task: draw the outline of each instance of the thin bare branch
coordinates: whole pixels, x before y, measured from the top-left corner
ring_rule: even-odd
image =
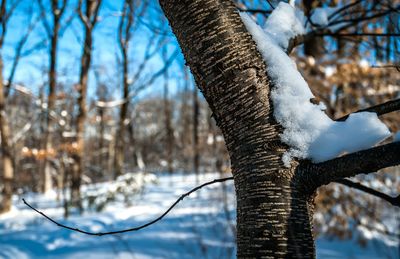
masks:
[[[348,179],[342,179],[335,181],[336,182],[355,189],[362,191],[371,195],[382,199],[388,202],[392,205],[398,207],[400,207],[400,195],[396,196],[398,197],[393,197],[391,196],[371,188],[356,182],[352,181]]]
[[[52,36],[52,32],[51,27],[48,21],[47,20],[46,14],[46,10],[43,4],[42,0],[37,0],[41,14],[42,19],[42,23],[45,30],[49,38]]]
[[[24,199],[22,199],[25,205],[56,225],[62,228],[88,235],[97,236],[111,235],[137,231],[144,228],[148,227],[156,223],[161,220],[181,201],[186,197],[204,187],[212,184],[224,182],[229,180],[233,180],[233,177],[226,177],[228,178],[216,179],[212,181],[207,182],[194,188],[188,192],[180,196],[165,212],[155,219],[149,222],[139,226],[126,229],[119,230],[106,232],[93,232],[82,230],[76,227],[73,227],[62,224],[48,216],[31,205]]]
[[[398,111],[400,110],[400,99],[397,99],[393,100],[380,104],[367,108],[359,110],[353,113],[366,112],[373,112],[380,116],[391,112]],[[349,114],[337,119],[335,120],[337,121],[344,121],[351,115]]]
[[[23,55],[22,51],[27,41],[29,36],[36,26],[36,25],[41,18],[39,15],[34,21],[30,23],[27,30],[17,44],[14,58],[12,62],[10,73],[8,77],[8,79],[5,85],[5,89],[6,89],[5,93],[5,97],[7,98],[9,94],[10,86],[13,82],[17,67],[20,60],[20,59]],[[29,20],[31,19],[32,13],[32,9],[29,15]]]
[[[333,32],[335,33],[329,32],[325,32],[321,33],[316,33],[312,35],[322,37],[326,36],[337,37],[364,37],[368,36],[373,37],[399,37],[400,35],[400,33],[370,33],[364,32],[366,33],[341,33]]]
[[[267,14],[271,14],[272,11],[271,10],[257,9],[251,9],[243,8],[239,8],[237,9],[241,12],[244,12],[256,14],[256,13]]]

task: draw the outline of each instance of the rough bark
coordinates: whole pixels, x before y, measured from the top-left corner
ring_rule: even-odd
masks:
[[[305,195],[295,173],[295,165],[291,168],[285,168],[280,158],[287,148],[280,143],[279,135],[281,128],[274,119],[269,99],[270,81],[266,73],[266,67],[251,37],[242,23],[232,1],[198,0],[160,0],[161,5],[180,44],[181,48],[199,87],[203,93],[212,110],[218,126],[222,130],[231,159],[237,199],[237,235],[238,257],[245,258],[311,258],[315,256],[313,239],[311,231],[310,219],[311,213],[309,204],[312,195]]]
[[[281,142],[279,135],[282,131],[281,126],[275,121],[269,95],[270,89],[274,87],[267,74],[266,66],[260,55],[252,38],[246,30],[231,0],[159,0],[177,38],[187,62],[195,78],[197,85],[203,93],[212,111],[217,124],[223,133],[230,157],[237,198],[237,234],[238,258],[312,258],[316,256],[312,232],[313,201],[315,190],[322,185],[345,178],[400,164],[400,143],[393,143],[353,153],[318,164],[313,164],[308,161],[292,161],[290,169],[284,166],[281,158],[288,147]],[[395,109],[396,103],[384,104],[390,110]]]

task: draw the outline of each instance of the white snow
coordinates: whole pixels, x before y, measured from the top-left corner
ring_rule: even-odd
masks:
[[[324,27],[329,25],[329,16],[334,13],[337,9],[336,7],[316,7],[318,8],[314,8],[310,18],[312,23],[319,26]]]
[[[290,5],[281,2],[271,15],[272,21],[267,20],[266,25],[279,27],[284,31],[280,33],[274,28],[267,28],[263,29],[258,25],[245,13],[241,13],[242,20],[255,41],[267,65],[268,74],[274,83],[271,92],[271,97],[274,107],[274,115],[277,121],[284,127],[284,131],[280,139],[291,147],[284,155],[283,160],[288,167],[293,157],[304,159],[310,159],[314,162],[322,162],[336,157],[347,152],[353,152],[369,148],[391,135],[389,129],[378,118],[376,114],[364,112],[351,115],[345,122],[337,122],[330,119],[324,112],[325,107],[322,103],[318,105],[312,104],[309,99],[315,98],[308,85],[297,69],[293,61],[284,51],[288,44],[289,36],[297,35],[302,31],[299,16]],[[293,25],[295,21],[299,25]],[[283,25],[278,24],[289,24],[289,26]],[[293,29],[292,33],[287,30]]]
[[[236,252],[234,228],[235,220],[235,202],[233,182],[226,182],[228,211],[223,210],[223,189],[221,184],[212,185],[184,199],[161,221],[145,229],[135,232],[112,236],[92,237],[59,228],[25,206],[17,196],[13,197],[15,206],[11,212],[0,216],[0,259],[37,258],[140,258],[235,258]],[[48,215],[65,224],[79,227],[86,230],[97,231],[107,231],[132,227],[148,222],[163,213],[179,196],[197,185],[195,174],[157,174],[157,182],[148,183],[143,192],[133,198],[133,203],[127,206],[121,201],[110,202],[101,213],[87,211],[82,215],[74,214],[68,219],[62,219],[63,210],[62,205],[55,201],[51,194],[46,196],[34,194],[23,195],[27,201]],[[398,238],[394,236],[382,236],[372,231],[372,237],[364,248],[359,245],[355,239],[345,241],[333,240],[323,235],[317,239],[317,258],[398,258],[397,242]],[[101,189],[116,185],[115,181],[101,184],[84,185],[85,190],[94,190],[99,189],[99,193],[104,193]],[[214,173],[200,175],[199,184],[222,176]],[[384,252],[388,257],[381,257]],[[393,224],[393,229],[398,225]]]
[[[300,11],[294,8],[290,5],[285,3],[280,3],[274,10],[268,18],[264,26],[265,32],[270,35],[277,45],[286,50],[288,46],[289,40],[295,38],[296,36],[305,34],[305,29],[303,25],[305,19],[304,14]]]

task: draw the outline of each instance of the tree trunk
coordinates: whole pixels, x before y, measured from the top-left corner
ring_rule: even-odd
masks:
[[[128,100],[129,94],[128,71],[128,62],[127,47],[125,48],[121,47],[123,67],[123,97],[124,101],[121,107],[119,117],[119,121],[117,133],[115,137],[116,142],[115,147],[115,158],[114,163],[115,170],[114,179],[123,174],[123,169],[125,149],[124,147],[125,143],[125,136],[126,128],[125,121],[127,117],[127,114],[129,102]]]
[[[172,105],[168,99],[169,93],[169,78],[168,69],[165,69],[164,76],[164,94],[163,98],[164,106],[164,112],[165,134],[166,155],[167,165],[167,169],[168,173],[172,174],[173,170],[173,153],[174,135],[172,125],[172,118],[171,105]],[[165,46],[163,49],[163,58],[164,62],[167,62],[167,51]]]
[[[54,24],[53,34],[51,37],[51,44],[49,56],[50,60],[49,78],[49,82],[48,103],[46,115],[46,127],[45,131],[43,144],[43,148],[47,153],[52,147],[52,140],[51,136],[53,132],[52,131],[53,122],[50,113],[55,109],[56,89],[56,82],[57,74],[56,70],[57,56],[58,34],[59,28],[59,19],[54,19],[55,23]],[[42,193],[44,193],[50,190],[52,186],[51,180],[50,165],[49,160],[47,154],[43,161],[40,161],[40,174],[41,184],[40,189]]]
[[[271,83],[266,72],[266,66],[251,37],[244,26],[232,1],[200,0],[160,0],[161,5],[170,23],[198,85],[204,95],[212,110],[218,126],[221,128],[231,160],[237,199],[237,232],[238,258],[312,258],[316,256],[311,228],[312,205],[312,196],[301,180],[300,173],[296,169],[297,163],[293,161],[292,168],[285,168],[281,158],[287,147],[281,143],[279,136],[282,130],[275,120],[269,98]]]
[[[82,207],[80,193],[81,180],[83,172],[84,164],[84,160],[83,160],[85,144],[84,141],[85,128],[86,112],[86,102],[88,79],[89,72],[91,60],[92,41],[92,37],[91,30],[85,29],[85,37],[82,56],[81,59],[81,68],[80,77],[79,81],[78,114],[76,122],[77,146],[77,150],[73,157],[74,159],[74,164],[72,169],[71,184],[71,202],[72,206],[76,207],[82,210]]]
[[[7,29],[7,21],[9,17],[5,18],[6,16],[10,16],[12,12],[7,12],[7,1],[3,0],[0,5],[0,74],[0,130],[1,142],[0,146],[1,150],[1,155],[2,173],[0,174],[3,185],[0,196],[0,214],[11,210],[13,189],[14,176],[14,172],[13,157],[11,152],[10,137],[10,130],[9,125],[7,120],[6,107],[6,101],[4,85],[3,68],[4,70],[2,51],[3,53],[3,45]]]
[[[6,102],[4,94],[3,73],[2,74],[3,68],[2,56],[0,52],[0,124],[1,144],[1,153],[2,175],[2,179],[3,187],[1,195],[2,199],[0,201],[0,214],[11,210],[13,189],[14,176],[13,159],[11,151],[10,140],[10,131],[5,108],[6,106]],[[1,44],[0,46],[0,50],[1,52]]]
[[[194,151],[193,160],[193,171],[195,172],[196,176],[196,182],[198,182],[199,174],[199,163],[200,165],[199,156],[199,135],[198,131],[199,125],[199,103],[197,90],[195,85],[194,84],[193,95],[193,153]]]
[[[311,37],[311,38],[305,41],[304,44],[304,51],[305,55],[315,57],[313,58],[318,58],[322,55],[324,54],[324,41],[323,37]],[[303,3],[304,9],[304,13],[306,17],[311,17],[312,13],[311,12],[316,6],[320,7],[321,3],[315,0],[304,0]]]

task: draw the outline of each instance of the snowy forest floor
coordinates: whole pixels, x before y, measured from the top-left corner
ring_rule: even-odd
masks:
[[[64,224],[90,231],[110,231],[138,226],[159,216],[182,194],[196,186],[196,177],[192,174],[188,175],[180,174],[156,174],[156,181],[145,185],[143,190],[134,196],[128,206],[121,200],[109,202],[102,212],[87,211],[82,215],[73,213],[67,220],[63,219],[63,209],[61,204],[55,201],[55,193],[49,193],[45,195],[29,194],[14,197],[14,206],[11,212],[0,216],[0,258],[20,259],[27,258],[139,258],[234,258],[236,253],[234,234],[235,212],[234,190],[231,182],[225,182],[226,196],[224,196],[224,185],[219,183],[204,188],[181,201],[164,219],[149,227],[136,232],[98,237],[85,235],[57,227],[24,205],[21,199],[24,197],[27,201],[48,215]],[[354,240],[343,241],[322,236],[317,239],[317,258],[400,258],[397,240],[387,240],[372,236],[366,247],[362,247]],[[100,195],[113,184],[103,183],[101,184],[84,186],[84,190]],[[199,178],[200,183],[222,177],[217,174],[204,174]]]

